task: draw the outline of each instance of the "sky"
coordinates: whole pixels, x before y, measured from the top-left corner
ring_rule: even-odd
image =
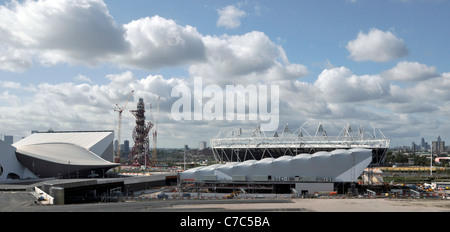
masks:
[[[450,141],[450,13],[450,2],[446,0],[346,0],[292,1],[246,0],[242,1],[180,0],[155,1],[143,0],[66,0],[10,1],[0,0],[0,135],[14,135],[15,141],[30,134],[32,130],[46,131],[51,128],[56,131],[81,130],[118,130],[118,112],[114,111],[116,104],[123,107],[132,90],[133,94],[123,113],[121,135],[121,140],[128,139],[131,143],[135,119],[129,110],[135,109],[139,98],[143,98],[146,105],[146,118],[158,123],[158,148],[179,148],[186,144],[196,149],[200,141],[206,141],[217,136],[225,136],[235,128],[242,128],[244,135],[250,135],[257,125],[265,122],[261,115],[255,120],[247,112],[245,120],[232,119],[227,121],[224,117],[176,120],[173,108],[183,101],[183,95],[174,94],[174,90],[181,86],[193,94],[196,88],[202,90],[203,97],[197,106],[212,112],[229,102],[225,97],[222,104],[209,105],[220,94],[226,95],[226,86],[256,87],[260,94],[262,86],[279,88],[278,102],[268,97],[267,106],[278,106],[278,133],[287,123],[293,132],[302,126],[313,136],[320,122],[329,135],[338,135],[348,123],[355,134],[362,125],[369,136],[380,136],[379,131],[391,140],[391,146],[418,144],[422,137],[428,142],[441,138]],[[195,97],[192,104],[177,108],[179,112],[195,112]],[[160,108],[157,114],[158,96],[160,100]],[[266,135],[271,136],[275,131],[267,131]]]

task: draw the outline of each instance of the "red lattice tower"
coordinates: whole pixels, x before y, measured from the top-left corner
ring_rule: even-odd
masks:
[[[129,111],[136,117],[136,125],[134,129],[132,137],[134,141],[134,145],[128,157],[128,161],[130,165],[136,166],[140,166],[144,165],[147,166],[151,165],[151,163],[148,156],[149,152],[149,139],[148,135],[153,126],[152,122],[145,123],[145,107],[144,102],[142,98],[140,98],[137,104],[137,110],[133,110]]]

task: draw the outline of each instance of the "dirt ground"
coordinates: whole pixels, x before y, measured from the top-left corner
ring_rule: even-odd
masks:
[[[240,210],[245,209],[253,211],[254,210],[274,211],[281,210],[286,210],[312,212],[450,212],[450,200],[434,199],[292,199],[292,202],[286,203],[269,203],[259,204],[255,203],[249,204],[191,204],[173,206],[173,208],[184,209],[182,208],[201,209],[207,210],[209,208],[223,208],[227,210]]]
[[[21,211],[38,212],[48,212],[52,211],[59,212],[79,211],[86,212],[98,212],[102,211],[123,212],[149,212],[153,211],[174,212],[199,212],[246,211],[256,212],[261,211],[265,212],[271,211],[312,212],[450,212],[450,200],[441,198],[429,199],[398,199],[388,198],[366,199],[361,198],[333,199],[320,198],[288,199],[251,199],[197,200],[155,200],[131,202],[60,205],[48,206],[36,204],[34,199],[29,193],[23,192],[4,192],[0,194],[0,211],[5,212]]]

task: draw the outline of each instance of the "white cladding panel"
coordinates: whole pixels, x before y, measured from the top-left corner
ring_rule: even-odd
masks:
[[[91,151],[100,156],[102,155],[102,153],[106,148],[110,144],[114,137],[114,133],[111,131],[93,131],[91,132],[59,132],[39,133],[35,133],[13,144],[13,146],[19,148],[23,146],[29,145],[33,145],[45,143],[62,143],[73,144],[82,147]]]
[[[246,176],[247,180],[258,179],[262,176],[270,177],[271,180],[292,180],[297,177],[301,180],[321,180],[349,182],[355,181],[363,171],[370,163],[372,158],[372,154],[371,150],[358,148],[347,150],[337,150],[330,152],[319,152],[312,154],[302,154],[295,156],[283,156],[276,159],[272,158],[266,158],[258,161],[250,160],[241,163],[235,162],[224,164],[217,164],[205,167],[194,168],[180,173],[180,179],[203,179],[202,176],[209,175],[207,176],[216,175],[218,180],[232,180],[232,176]]]
[[[20,178],[35,178],[35,176],[18,161],[15,154],[16,148],[5,142],[0,139],[0,182],[8,181],[12,177],[18,176]]]

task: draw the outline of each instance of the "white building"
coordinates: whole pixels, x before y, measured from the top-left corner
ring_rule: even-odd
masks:
[[[42,178],[68,176],[76,176],[85,177],[93,173],[101,175],[108,170],[119,165],[108,161],[113,159],[113,143],[114,131],[86,131],[82,132],[70,131],[68,132],[59,132],[35,133],[11,145],[9,145],[2,141],[0,145],[0,181],[6,181],[12,179]]]
[[[199,144],[199,149],[200,151],[206,149],[207,148],[207,144],[206,141],[200,141]]]
[[[361,149],[357,148],[348,150],[337,150],[329,152],[319,152],[312,154],[301,154],[294,156],[284,156],[277,158],[266,158],[259,160],[249,160],[242,162],[232,162],[224,164],[217,164],[204,167],[193,168],[180,173],[180,180],[207,181],[287,181],[310,182],[355,182],[372,160],[372,151],[368,149]]]
[[[36,176],[32,173],[20,163],[17,159],[15,154],[16,148],[5,142],[0,139],[0,182],[13,179],[19,179],[36,178]]]

